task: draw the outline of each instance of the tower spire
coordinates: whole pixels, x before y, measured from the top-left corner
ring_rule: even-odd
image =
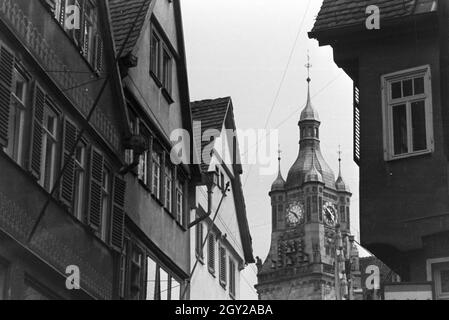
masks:
[[[283,190],[285,184],[285,180],[284,179],[282,176],[281,165],[281,155],[282,153],[280,145],[279,144],[278,153],[278,175],[272,186],[271,190],[274,191]]]
[[[307,57],[307,64],[304,66],[307,68],[308,78],[307,76],[308,90],[308,102],[309,104],[311,99],[310,96],[310,82],[311,84],[310,69],[312,68],[312,64],[310,62],[310,57],[309,52],[308,50]]]
[[[278,177],[281,177],[282,176],[281,171],[281,153],[282,155],[281,146],[279,143],[278,150]]]
[[[342,168],[341,164],[342,160],[341,157],[342,153],[341,149],[341,145],[339,145],[338,151],[339,159],[338,157],[339,165],[339,177],[343,176],[342,175],[342,171],[341,168]]]
[[[320,122],[318,114],[314,109],[312,105],[311,99],[310,88],[311,79],[310,70],[312,68],[312,64],[310,62],[310,56],[308,53],[307,58],[307,64],[304,65],[307,69],[307,100],[306,105],[303,111],[302,110],[300,121],[310,120]]]

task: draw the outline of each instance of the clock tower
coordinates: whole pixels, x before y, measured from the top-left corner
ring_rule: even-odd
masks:
[[[337,237],[349,238],[350,228],[350,204],[351,192],[341,176],[341,165],[337,179],[321,153],[320,144],[320,117],[312,105],[310,93],[310,75],[307,79],[308,87],[307,102],[298,122],[300,132],[299,155],[290,170],[286,182],[282,175],[280,165],[278,176],[272,185],[270,194],[272,209],[272,224],[271,247],[265,262],[258,260],[258,283],[256,287],[260,300],[336,300],[336,279],[341,276],[336,267]],[[347,241],[347,250],[350,254],[355,251]],[[305,66],[310,69],[310,63]],[[279,153],[279,164],[281,158]],[[338,263],[339,266],[345,263]]]

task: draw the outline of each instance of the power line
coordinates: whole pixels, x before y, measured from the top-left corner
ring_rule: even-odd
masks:
[[[340,78],[343,74],[341,72],[340,74],[330,81],[323,87],[312,96],[312,98],[316,98],[318,96],[331,85]],[[300,108],[296,109],[283,120],[276,126],[273,128],[277,129],[281,127],[286,122],[291,120],[291,117],[295,114],[300,110],[306,106],[304,105],[303,104]],[[250,169],[249,169],[243,185],[243,187],[245,187],[248,181],[253,165],[250,165]],[[256,147],[257,147],[259,142],[246,150],[242,155],[245,156],[252,150]],[[262,141],[261,142],[265,141],[268,136],[271,134],[267,132],[267,135],[263,137]]]
[[[287,75],[293,56],[296,48],[297,42],[302,31],[303,25],[311,3],[311,0],[309,0],[297,33],[295,38],[294,43],[290,52],[288,60],[281,79],[280,84],[277,91],[272,105],[267,118],[264,128],[266,129],[270,120],[272,114],[277,103],[279,96]],[[251,165],[248,171],[248,176],[249,176],[251,172],[253,167]],[[243,187],[245,187],[248,180],[248,177],[244,183]],[[258,146],[259,141],[256,145],[257,148]]]

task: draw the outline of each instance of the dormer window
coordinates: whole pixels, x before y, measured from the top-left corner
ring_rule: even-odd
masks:
[[[384,141],[385,160],[393,160],[413,156],[425,154],[433,152],[434,144],[433,140],[432,107],[431,74],[429,65],[382,76],[383,90]]]

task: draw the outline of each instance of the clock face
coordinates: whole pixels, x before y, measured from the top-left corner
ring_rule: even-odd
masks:
[[[336,225],[337,221],[337,212],[335,207],[332,203],[328,202],[326,202],[323,207],[323,214],[325,223],[329,226],[333,227]]]
[[[293,202],[288,206],[287,211],[287,224],[291,227],[295,227],[302,223],[304,220],[304,210],[303,206],[299,203],[297,202]]]

